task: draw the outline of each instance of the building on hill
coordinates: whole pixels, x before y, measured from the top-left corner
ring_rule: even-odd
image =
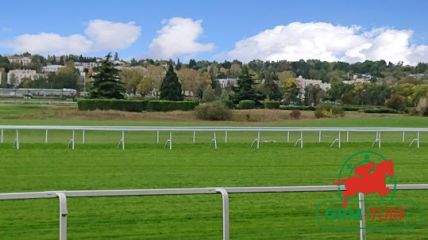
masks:
[[[42,72],[45,73],[54,73],[59,72],[57,71],[64,67],[63,65],[48,65],[43,67],[42,68]]]
[[[27,79],[34,80],[38,78],[38,75],[36,71],[35,70],[27,69],[13,69],[15,70],[10,70],[7,75],[7,83],[14,86],[19,86],[23,81]]]
[[[30,57],[24,56],[10,56],[8,57],[7,57],[10,63],[14,63],[19,64],[23,66],[27,66],[31,64],[32,59]]]
[[[372,78],[373,77],[369,74],[354,74],[351,80],[343,81],[344,84],[349,84],[364,83],[368,83]]]
[[[310,85],[317,86],[319,86],[322,90],[327,91],[331,88],[331,84],[322,82],[322,80],[308,79],[306,79],[301,76],[299,76],[296,80],[300,88],[300,94],[299,94],[301,99],[304,99],[305,93],[305,88]]]
[[[223,89],[237,85],[238,79],[236,78],[224,78],[220,79],[217,79],[217,81],[222,89]]]

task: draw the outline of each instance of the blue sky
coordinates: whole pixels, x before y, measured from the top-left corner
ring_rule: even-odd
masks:
[[[276,60],[284,58],[311,58],[319,56],[320,59],[354,61],[368,59],[386,58],[388,60],[412,63],[428,60],[428,35],[427,18],[428,1],[409,0],[405,1],[360,1],[319,0],[287,1],[273,0],[261,1],[223,0],[209,1],[183,0],[179,1],[93,0],[56,1],[50,0],[15,0],[2,3],[2,14],[0,14],[0,53],[12,53],[28,49],[42,54],[71,52],[87,55],[103,55],[109,51],[118,51],[123,58],[138,57],[175,58],[187,59],[191,57],[199,59],[226,59],[239,58],[245,61],[254,58],[269,60]],[[103,45],[84,32],[93,20],[107,21],[93,25],[95,34],[115,23],[131,24],[130,28],[116,34],[117,39],[110,39],[116,36],[105,36],[101,33],[95,36],[105,37]],[[324,38],[323,32],[331,32],[329,37],[335,40],[346,39],[347,45],[337,49],[313,39]],[[75,39],[61,39],[73,35],[83,42],[77,46],[71,46]],[[400,52],[385,54],[381,52],[397,49],[397,44],[402,48]],[[109,46],[108,41],[130,41],[126,44],[113,44]],[[278,26],[284,27],[265,34],[260,33]],[[168,28],[177,27],[178,33],[167,33]],[[57,37],[57,47],[53,49],[48,48],[56,45],[48,42]],[[400,34],[403,42],[398,43],[393,39],[401,39],[393,34]],[[159,38],[159,31],[164,28],[165,36]],[[188,41],[185,45],[174,48],[177,43]],[[40,33],[56,34],[51,36],[39,36]],[[411,54],[400,59],[399,55],[407,54],[410,50]],[[240,47],[234,46],[238,41],[243,41]],[[189,36],[179,36],[180,32],[185,32]],[[297,26],[290,24],[295,22],[303,23]],[[43,46],[34,46],[38,40]],[[335,36],[336,31],[346,31]],[[335,29],[340,25],[347,29]],[[123,35],[133,31],[135,35]],[[78,47],[87,43],[87,47]],[[299,29],[306,29],[303,34]],[[308,45],[314,45],[315,50]],[[384,49],[385,44],[390,47]],[[178,21],[169,21],[174,18]],[[399,30],[393,32],[387,30]]]

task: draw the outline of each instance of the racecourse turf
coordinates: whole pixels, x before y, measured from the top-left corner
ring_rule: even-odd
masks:
[[[374,133],[351,133],[346,143],[346,133],[342,132],[342,148],[330,147],[330,143],[338,136],[337,132],[323,133],[322,142],[318,144],[318,133],[304,133],[304,148],[294,147],[294,141],[299,137],[299,133],[291,133],[289,143],[285,133],[262,134],[262,141],[260,149],[251,148],[251,143],[255,137],[255,133],[228,133],[228,143],[224,143],[224,132],[217,133],[218,150],[209,145],[212,133],[197,133],[196,144],[192,143],[192,133],[173,133],[173,150],[163,147],[169,133],[161,133],[160,144],[156,144],[156,132],[134,133],[126,132],[126,150],[121,150],[118,146],[120,132],[86,132],[85,144],[82,143],[82,132],[76,132],[76,150],[71,150],[67,144],[71,136],[71,131],[50,131],[48,144],[44,143],[45,131],[20,131],[21,150],[16,150],[14,146],[15,132],[7,129],[4,133],[4,143],[0,145],[0,193],[16,192],[62,190],[140,189],[157,188],[283,186],[306,185],[331,185],[337,178],[340,167],[349,155],[362,150],[374,150],[393,160],[398,183],[428,183],[428,153],[427,134],[421,134],[421,148],[407,146],[415,135],[407,133],[403,144],[401,133],[384,133],[382,148],[372,148]],[[68,239],[187,239],[191,240],[212,239],[221,239],[222,230],[221,197],[217,194],[211,195],[80,198],[69,198]],[[231,239],[358,239],[358,222],[353,223],[354,229],[347,231],[333,231],[322,228],[316,221],[317,206],[324,200],[341,201],[337,193],[320,193],[230,194],[230,217]],[[39,200],[24,200],[0,201],[0,239],[58,239],[58,199],[43,199]],[[384,114],[357,118],[327,119],[309,119],[270,123],[245,123],[245,125],[274,126],[369,126],[428,127],[427,118]],[[109,120],[99,121],[56,119],[17,119],[24,109],[12,111],[5,109],[6,118],[0,119],[0,124],[79,125],[212,125],[243,126],[241,122],[216,122],[190,121],[186,122]],[[428,224],[423,220],[422,224],[408,223],[406,229],[397,228],[387,231],[367,230],[367,239],[425,239],[428,235]],[[424,216],[428,211],[428,191],[397,191],[396,199],[404,201],[411,200],[419,204],[424,210]]]

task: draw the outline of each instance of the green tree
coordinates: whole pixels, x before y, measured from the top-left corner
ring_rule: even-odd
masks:
[[[181,84],[178,79],[177,75],[174,70],[173,66],[170,62],[168,69],[160,87],[160,99],[166,100],[177,101],[183,100],[183,98]]]
[[[310,106],[315,106],[319,104],[321,100],[325,95],[325,94],[324,90],[321,89],[319,85],[313,85],[311,84],[305,87],[305,97],[304,99],[305,105]]]
[[[274,72],[269,71],[265,73],[264,74],[264,80],[262,88],[263,95],[264,93],[268,100],[279,100],[281,97],[281,93],[279,89],[278,83],[278,77],[276,73]]]
[[[125,89],[123,83],[120,81],[119,74],[120,71],[116,68],[111,60],[111,54],[109,53],[101,63],[102,64],[94,69],[93,81],[93,85],[90,91],[90,98],[107,98],[112,99],[110,98],[123,99],[125,96]]]
[[[239,101],[244,100],[252,100],[256,102],[260,99],[260,96],[256,91],[254,87],[255,83],[252,74],[250,74],[248,67],[244,66],[241,70],[237,83],[238,86],[233,88],[234,94],[232,98],[235,103],[239,103]]]
[[[80,78],[80,74],[78,70],[74,67],[74,63],[72,62],[67,62],[65,66],[66,67],[61,68],[54,76],[53,83],[53,88],[61,88],[78,89],[78,82]]]
[[[215,94],[214,89],[209,86],[210,87],[207,87],[203,93],[202,100],[204,102],[211,102],[216,100],[216,98]]]

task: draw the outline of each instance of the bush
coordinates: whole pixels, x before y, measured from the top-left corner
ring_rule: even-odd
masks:
[[[181,110],[185,111],[192,110],[200,103],[196,101],[178,101],[158,100],[152,100],[147,102],[147,110],[150,111],[166,111]]]
[[[228,99],[222,99],[221,102],[227,107],[231,109],[235,108],[236,107],[232,100]]]
[[[301,115],[301,114],[300,110],[292,110],[289,114],[290,118],[293,119],[299,119]]]
[[[255,101],[251,100],[243,100],[239,101],[239,105],[238,103],[240,109],[254,109],[256,105]]]
[[[232,113],[230,109],[222,103],[220,102],[213,102],[209,103],[205,103],[200,105],[195,108],[195,112],[198,119],[207,120],[217,120],[215,121],[222,120],[230,120],[232,116]]]
[[[398,111],[394,109],[390,108],[382,107],[370,107],[372,108],[367,108],[363,109],[363,112],[368,113],[397,113]]]
[[[402,96],[397,94],[393,94],[390,98],[386,100],[385,105],[386,106],[389,108],[396,109],[394,110],[400,111],[404,111],[406,108],[406,101],[405,97]]]
[[[265,101],[264,104],[264,108],[269,109],[279,109],[280,107],[280,102],[278,101]]]
[[[216,100],[216,98],[214,90],[210,87],[208,87],[208,88],[204,90],[202,98],[202,102],[211,102]]]
[[[141,100],[127,100],[107,99],[81,99],[77,101],[79,111],[80,110],[114,110],[134,112],[141,112],[146,109],[147,101]]]
[[[344,115],[344,111],[341,107],[329,104],[321,104],[316,107],[314,114],[316,118],[324,118],[343,117]]]
[[[414,112],[422,116],[428,116],[428,94],[427,97],[420,98],[416,107],[414,110]]]

